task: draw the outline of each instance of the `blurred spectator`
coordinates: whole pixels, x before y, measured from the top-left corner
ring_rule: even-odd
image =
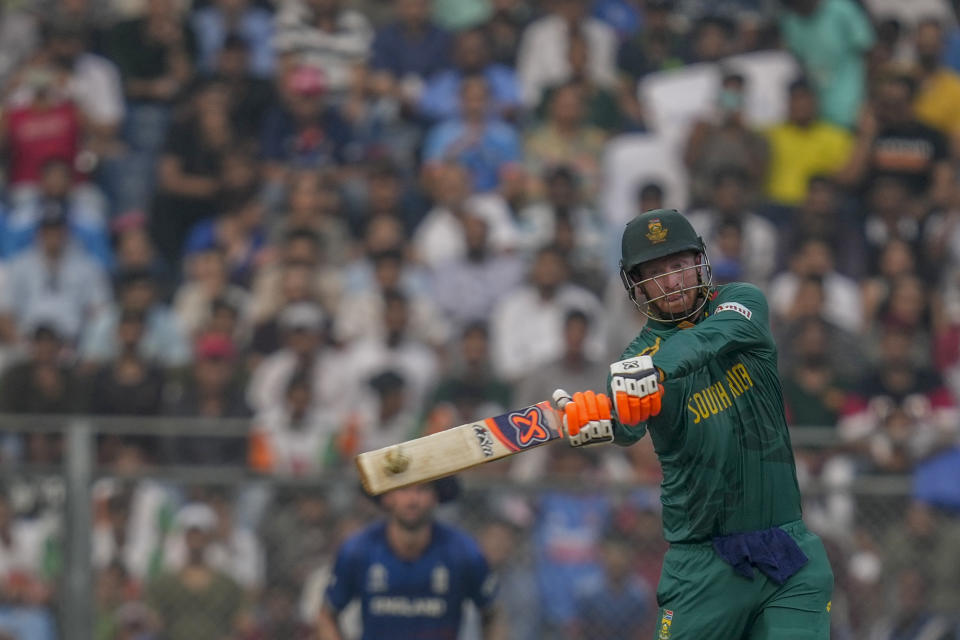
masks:
[[[371,80],[377,93],[394,96],[407,105],[416,104],[419,100],[425,84],[432,76],[444,69],[450,52],[451,40],[450,35],[431,20],[429,0],[398,0],[393,7],[394,20],[379,29],[373,42],[370,66],[372,71]]]
[[[796,206],[801,204],[807,195],[811,179],[817,176],[828,176],[844,168],[848,163],[853,147],[853,138],[849,131],[821,119],[815,89],[805,77],[790,83],[787,120],[765,131],[770,150],[770,165],[766,180],[765,196],[774,203],[783,206]]]
[[[778,345],[781,370],[785,373],[800,365],[805,358],[826,358],[830,369],[842,380],[851,383],[859,378],[867,364],[866,348],[859,334],[844,329],[828,319],[824,305],[825,297],[823,279],[812,277],[801,280],[789,316],[773,327]]]
[[[182,508],[177,515],[177,521],[183,533],[185,550],[182,568],[167,572],[149,583],[147,587],[147,601],[160,620],[163,637],[169,640],[194,640],[198,638],[229,637],[246,626],[246,605],[242,589],[233,578],[208,563],[208,554],[214,539],[217,526],[217,515],[208,505],[193,503]]]
[[[427,169],[437,162],[455,162],[466,168],[470,175],[474,191],[481,192],[496,190],[507,172],[517,170],[522,160],[522,151],[519,138],[514,128],[491,115],[490,105],[491,93],[490,86],[484,76],[474,75],[463,78],[459,90],[461,107],[459,116],[444,121],[432,128],[425,139],[423,154]]]
[[[408,389],[406,380],[400,372],[387,368],[370,378],[361,392],[360,400],[348,415],[337,442],[339,452],[343,461],[348,461],[359,452],[374,450],[423,435],[422,406],[417,404],[417,396]]]
[[[900,327],[888,326],[880,337],[881,351],[873,373],[863,375],[853,393],[849,395],[838,428],[842,439],[860,453],[862,466],[884,472],[908,472],[926,458],[956,443],[958,412],[957,404],[936,374],[931,369],[918,367],[910,359],[911,334]]]
[[[60,158],[53,158],[43,164],[36,193],[23,193],[16,198],[11,209],[3,221],[2,244],[0,251],[5,258],[9,258],[31,245],[36,234],[38,224],[46,207],[63,207],[66,211],[71,237],[106,268],[112,268],[112,259],[107,230],[107,204],[102,194],[89,184],[76,182],[70,162]]]
[[[604,523],[608,522],[612,505],[608,497],[597,491],[571,492],[548,490],[539,494],[536,506],[536,517],[531,534],[537,585],[540,593],[550,593],[552,597],[543,599],[536,638],[563,638],[573,631],[577,614],[576,597],[587,585],[600,579],[602,570],[598,553],[598,544],[603,534]],[[550,447],[547,467],[550,478],[555,481],[577,478],[587,486],[599,475],[594,453],[569,447]]]
[[[919,640],[928,638],[932,640],[952,640],[957,634],[956,624],[950,616],[938,615],[930,605],[930,596],[934,592],[928,575],[913,567],[902,569],[894,577],[895,602],[892,612],[882,617],[872,625],[869,634],[870,640]],[[950,615],[956,611],[951,609]]]
[[[576,85],[581,89],[585,102],[586,122],[591,126],[596,127],[611,135],[627,128],[642,125],[642,114],[634,95],[632,100],[623,100],[614,87],[597,85],[589,75],[587,42],[578,32],[570,38],[568,53],[570,69],[570,79],[566,82],[546,88],[537,110],[539,118],[544,117],[556,89],[571,83]]]
[[[216,247],[222,249],[226,258],[230,281],[241,286],[247,286],[252,278],[264,249],[266,241],[266,232],[264,226],[264,207],[255,188],[232,196],[225,200],[217,217],[201,221],[194,225],[187,236],[183,252],[188,256],[194,253],[208,251]]]
[[[591,319],[583,310],[574,309],[567,312],[563,325],[563,351],[559,358],[527,375],[516,387],[515,404],[522,406],[534,404],[550,398],[555,388],[600,389],[604,388],[608,367],[604,362],[588,355],[586,351],[587,341],[591,331]]]
[[[246,321],[244,316],[249,296],[245,290],[229,282],[225,253],[221,248],[216,247],[203,251],[197,252],[187,258],[184,265],[185,279],[176,292],[173,301],[173,308],[182,329],[188,338],[192,339],[212,318],[215,301],[222,300],[239,312],[241,324]]]
[[[329,80],[317,69],[307,66],[298,66],[279,78],[280,85],[276,103],[266,112],[260,136],[260,147],[265,165],[264,174],[268,184],[276,188],[284,183],[292,169],[325,169],[343,163],[344,149],[350,139],[349,126],[336,108],[329,104]]]
[[[266,262],[257,269],[250,302],[250,321],[254,331],[252,348],[256,353],[269,354],[278,347],[277,315],[284,306],[293,302],[316,301],[325,309],[334,309],[338,307],[343,285],[343,275],[337,267],[328,263],[328,255],[315,232],[307,228],[291,228],[284,236],[276,250],[277,258]]]
[[[799,60],[812,80],[817,91],[822,114],[826,120],[842,127],[850,128],[855,124],[861,105],[865,98],[865,55],[874,42],[874,31],[866,14],[854,0],[788,0],[785,4],[786,10],[781,17],[780,26],[786,46]]]
[[[495,62],[511,68],[516,68],[517,55],[523,33],[533,14],[533,8],[527,3],[522,0],[492,0],[493,13],[484,26],[490,41],[491,59]]]
[[[25,7],[4,4],[0,9],[0,86],[9,87],[14,82],[13,77],[26,59],[36,51],[40,38],[37,16]]]
[[[155,184],[154,173],[156,160],[164,146],[175,100],[181,95],[193,75],[192,60],[196,50],[194,33],[183,20],[183,14],[175,0],[147,0],[145,13],[141,16],[119,22],[104,37],[104,52],[119,67],[127,103],[127,115],[123,128],[123,139],[129,150],[123,162],[127,169],[115,207],[119,213],[133,209],[147,210]]]
[[[464,257],[466,252],[465,237],[463,230],[463,219],[468,215],[475,215],[487,221],[491,247],[498,252],[507,251],[515,247],[517,240],[517,231],[509,209],[503,199],[497,194],[481,194],[471,195],[470,180],[466,168],[454,163],[442,163],[432,168],[428,176],[434,205],[417,227],[411,241],[412,249],[417,260],[428,267],[435,268],[447,261]]]
[[[777,271],[788,266],[792,248],[798,246],[804,237],[817,237],[828,243],[836,259],[836,268],[842,275],[856,279],[862,278],[868,271],[861,220],[858,212],[852,212],[841,203],[840,190],[834,180],[821,176],[812,176],[808,183],[804,200],[786,219],[778,221],[785,223],[781,226],[780,250],[777,261]]]
[[[867,332],[864,337],[867,343],[875,347],[881,343],[880,335],[886,327],[893,327],[910,334],[911,340],[909,357],[917,366],[928,368],[932,365],[933,349],[933,339],[930,328],[932,316],[930,294],[922,279],[911,273],[902,273],[890,277],[883,285],[885,290],[873,300],[878,305],[873,309],[867,309],[869,323],[865,328]]]
[[[159,257],[147,229],[148,221],[144,211],[133,211],[117,217],[111,223],[112,239],[112,251],[114,258],[114,274],[129,270],[143,270],[149,272],[156,280],[165,298],[170,284],[170,271]]]
[[[704,209],[696,209],[687,216],[694,228],[709,246],[716,246],[721,253],[731,243],[726,241],[731,230],[740,236],[733,241],[733,249],[739,252],[726,254],[725,259],[734,261],[734,271],[725,270],[729,263],[711,258],[714,275],[726,281],[748,281],[765,290],[775,271],[778,251],[776,229],[772,223],[752,211],[748,202],[748,176],[741,170],[732,167],[718,170],[713,177],[711,193],[708,202],[713,205]]]
[[[404,379],[410,406],[416,411],[420,410],[428,392],[435,385],[439,371],[438,354],[416,335],[412,320],[411,300],[407,295],[397,290],[388,290],[383,293],[382,317],[383,331],[381,335],[364,335],[350,344],[343,354],[344,364],[337,374],[344,388],[350,390],[360,390],[368,380],[388,369],[392,369]]]
[[[635,34],[646,26],[646,19],[649,11],[648,7],[649,3],[638,0],[598,0],[593,3],[592,15],[603,21],[617,32],[618,39],[623,40]]]
[[[948,515],[937,511],[923,502],[913,501],[906,510],[903,518],[895,521],[886,533],[883,546],[886,552],[884,560],[884,572],[888,575],[896,575],[909,570],[916,570],[924,577],[928,587],[925,600],[931,612],[949,615],[955,614],[960,604],[960,551],[953,542],[960,533],[960,525]]]
[[[564,255],[551,246],[539,250],[528,274],[529,283],[515,289],[500,300],[491,317],[491,340],[494,366],[497,373],[513,383],[562,355],[564,350],[563,330],[566,314],[572,309],[579,309],[594,321],[592,314],[601,304],[591,292],[569,282],[569,269]],[[597,326],[587,340],[587,354],[594,358],[601,353],[602,331]]]
[[[335,466],[341,460],[353,455],[356,443],[346,443],[343,436],[348,434],[338,433],[338,417],[318,407],[312,396],[314,384],[307,371],[297,371],[287,383],[284,404],[266,409],[255,416],[250,438],[248,458],[251,467],[258,472],[285,477],[298,477],[315,475],[324,470]],[[341,451],[340,444],[348,446],[347,450]]]
[[[862,316],[861,295],[857,283],[835,270],[833,250],[827,242],[816,237],[807,237],[799,240],[796,246],[789,248],[790,260],[789,271],[783,272],[774,277],[770,284],[770,305],[772,314],[778,318],[789,318],[791,314],[790,310],[802,280],[813,276],[822,282],[824,298],[823,307],[825,318],[848,331],[856,333],[861,329],[863,320]]]
[[[587,42],[590,77],[596,85],[613,87],[617,78],[615,66],[617,39],[615,32],[604,23],[588,15],[589,5],[578,0],[558,0],[553,3],[546,15],[531,23],[523,33],[517,58],[517,69],[521,87],[523,102],[531,109],[541,102],[543,89],[570,80],[570,74],[568,50],[572,33],[580,32]]]
[[[249,69],[254,63],[251,57],[252,53],[247,41],[235,33],[231,33],[226,36],[208,76],[217,78],[226,85],[230,96],[230,112],[233,125],[239,137],[245,140],[255,140],[259,137],[265,115],[269,107],[275,101],[272,77],[267,78],[259,76]],[[234,0],[222,0],[228,2]]]
[[[617,55],[617,66],[621,76],[621,93],[636,98],[638,84],[647,74],[679,67],[683,65],[681,37],[674,28],[671,20],[672,0],[646,0],[644,4],[643,27],[620,44]]]
[[[916,201],[911,194],[907,183],[902,177],[892,176],[881,176],[872,182],[866,194],[865,203],[867,207],[863,213],[868,267],[873,274],[881,269],[880,259],[891,243],[902,243],[914,257],[921,253],[924,236],[925,219],[910,215],[910,210]],[[914,268],[920,267],[913,258]]]
[[[928,18],[919,21],[913,31],[913,42],[916,53],[916,65],[913,69],[918,85],[913,107],[917,120],[939,131],[948,138],[954,149],[960,149],[957,145],[960,132],[960,109],[957,105],[960,100],[960,74],[943,64],[945,35],[938,19]]]
[[[228,489],[217,487],[203,491],[204,499],[184,506],[177,514],[177,529],[167,541],[164,556],[166,570],[175,571],[184,568],[189,551],[186,538],[189,534],[189,529],[203,518],[213,515],[214,524],[210,529],[211,535],[205,553],[206,562],[210,567],[221,571],[246,590],[248,596],[255,596],[264,586],[264,558],[261,543],[250,529],[237,522],[233,514],[233,508]]]
[[[73,21],[59,21],[55,19],[45,26],[44,55],[56,71],[63,74],[63,90],[78,107],[83,117],[84,147],[77,166],[91,173],[95,171],[101,184],[111,198],[115,198],[121,188],[120,182],[125,178],[119,173],[125,168],[119,160],[123,149],[119,138],[125,110],[120,74],[116,65],[108,59],[91,52],[91,34],[84,24]]]
[[[231,145],[235,140],[235,134],[229,115],[229,93],[225,84],[219,81],[208,81],[199,87],[190,99],[189,110],[171,128],[157,166],[158,183],[151,209],[151,233],[161,254],[173,269],[178,264],[182,254],[184,242],[192,226],[218,213],[218,196],[222,187],[221,170],[224,157],[233,151]]]
[[[298,602],[298,585],[286,581],[269,583],[266,587],[259,613],[254,629],[243,636],[243,640],[272,640],[276,638],[281,638],[289,640],[312,640],[316,638],[315,631],[299,617],[296,607]]]
[[[236,370],[239,360],[234,343],[229,336],[211,331],[203,334],[196,341],[192,368],[181,380],[168,384],[165,395],[164,413],[168,415],[214,419],[244,418],[251,415],[244,398],[242,381]],[[246,445],[243,433],[229,436],[206,436],[186,435],[171,440],[168,458],[178,464],[219,465],[235,465],[243,463]]]
[[[486,323],[474,322],[464,328],[457,346],[442,374],[438,385],[433,389],[428,404],[429,411],[426,420],[426,431],[431,433],[473,420],[504,413],[512,404],[513,387],[494,373],[491,360],[489,331]]]
[[[628,539],[624,538],[622,532],[609,532],[598,542],[602,573],[595,582],[588,583],[576,597],[576,619],[574,623],[577,636],[588,638],[626,638],[641,637],[648,628],[654,603],[650,587],[636,572],[633,547]]]
[[[369,221],[378,216],[385,215],[397,218],[403,225],[404,235],[409,238],[426,213],[426,207],[422,196],[405,181],[403,168],[390,161],[371,162],[365,176],[366,188],[352,215],[351,226],[355,235],[362,235]]]
[[[791,428],[804,427],[831,427],[835,425],[841,409],[845,402],[845,391],[843,383],[825,355],[817,352],[801,351],[784,378],[784,401]]]
[[[51,555],[56,552],[53,523],[44,519],[29,520],[16,517],[6,493],[0,495],[0,636],[9,633],[12,639],[27,638],[41,640],[55,640],[57,636],[54,618],[48,606],[51,597],[54,577],[48,573],[53,568]]]
[[[333,267],[339,267],[345,264],[351,253],[351,240],[349,227],[343,217],[342,202],[335,181],[316,171],[304,169],[290,173],[285,205],[281,210],[281,217],[273,226],[273,237],[281,237],[290,230],[305,230],[314,234],[317,241],[319,254],[311,260],[318,265]]]
[[[0,313],[3,321],[21,332],[28,332],[44,319],[55,324],[66,341],[73,342],[81,333],[106,307],[110,300],[110,291],[103,269],[69,238],[67,212],[59,203],[51,202],[42,211],[33,245],[21,253],[10,262],[5,286],[0,297]]]
[[[491,52],[486,32],[478,27],[460,32],[455,36],[452,55],[453,68],[438,70],[428,78],[419,99],[418,108],[420,114],[431,121],[440,121],[465,116],[462,95],[462,85],[466,79],[479,76],[485,79],[489,95],[485,116],[495,119],[513,120],[518,114],[521,104],[518,80],[512,68],[491,61]]]
[[[754,204],[758,199],[764,178],[767,172],[769,158],[767,141],[761,134],[754,131],[747,124],[744,113],[746,82],[745,76],[732,72],[726,72],[716,97],[713,111],[707,119],[698,120],[694,125],[686,142],[684,153],[684,162],[690,173],[690,187],[693,206],[702,206],[709,201],[712,177],[721,169],[736,168],[743,172],[746,178],[747,201]]]
[[[636,199],[637,207],[636,214],[638,214],[655,209],[664,208],[665,204],[664,190],[661,184],[657,182],[642,182],[636,192]]]
[[[282,337],[282,348],[262,360],[253,371],[246,391],[247,403],[254,412],[261,413],[284,406],[289,382],[297,371],[307,371],[312,379],[313,391],[311,395],[316,407],[324,407],[332,409],[342,408],[346,400],[341,394],[345,372],[336,370],[341,364],[338,357],[326,345],[326,317],[317,305],[307,302],[301,302],[286,306],[277,318]]]
[[[717,14],[708,14],[701,17],[696,21],[691,31],[684,57],[686,64],[707,63],[718,63],[735,51],[737,34],[737,26],[730,18]]]
[[[342,0],[292,0],[282,5],[275,17],[275,29],[274,48],[283,65],[294,64],[303,64],[320,71],[325,80],[325,86],[335,96],[340,95],[349,86],[352,67],[367,61],[374,34],[370,23],[362,13],[345,7]]]
[[[161,411],[165,378],[162,370],[153,362],[140,355],[139,346],[144,337],[146,318],[144,312],[130,309],[121,311],[116,327],[117,353],[113,359],[103,364],[93,375],[89,382],[88,398],[85,410],[96,415],[141,416],[158,416]],[[102,436],[98,445],[98,457],[104,464],[111,464],[117,459],[119,448],[125,444],[139,447],[146,458],[154,460],[158,457],[156,434],[144,436],[125,436],[108,435]]]
[[[58,76],[50,65],[35,65],[23,70],[21,82],[28,89],[26,102],[18,105],[12,105],[4,111],[0,139],[4,153],[4,171],[7,185],[14,197],[20,192],[35,187],[40,180],[44,165],[51,160],[61,160],[74,168],[81,149],[81,139],[83,132],[82,114],[78,106],[64,95],[58,87]]]
[[[434,302],[455,327],[462,327],[471,322],[487,320],[500,296],[509,291],[522,280],[525,268],[521,259],[514,255],[494,250],[491,246],[489,226],[485,219],[469,212],[462,219],[465,248],[465,254],[440,263],[431,270],[431,281],[430,292]]]
[[[540,125],[527,133],[524,140],[524,148],[526,155],[526,166],[531,182],[528,195],[535,198],[544,195],[545,187],[539,180],[549,171],[561,165],[570,166],[580,178],[582,192],[586,200],[592,201],[598,196],[601,184],[600,165],[607,136],[603,130],[589,124],[586,119],[586,97],[581,86],[575,82],[568,82],[554,91],[547,113],[547,119]]]
[[[385,293],[392,291],[402,291],[409,299],[411,315],[411,331],[418,340],[440,348],[446,343],[449,333],[447,318],[440,312],[431,296],[421,292],[425,287],[417,286],[416,267],[408,262],[400,249],[382,251],[369,256],[372,280],[367,286],[355,286],[344,295],[338,306],[334,322],[334,336],[337,342],[345,343],[364,338],[382,338],[386,331],[384,321]]]
[[[190,346],[177,319],[167,305],[162,302],[156,281],[148,271],[141,269],[120,271],[116,280],[116,302],[86,328],[79,345],[79,356],[83,362],[97,364],[114,358],[118,354],[117,329],[121,315],[128,310],[145,314],[146,325],[142,341],[137,346],[138,352],[146,358],[169,368],[181,367],[189,363],[191,356]]]
[[[200,72],[211,73],[216,67],[216,61],[230,36],[239,37],[249,52],[248,69],[256,76],[263,77],[272,74],[274,65],[272,44],[273,34],[273,16],[266,8],[248,0],[216,0],[196,10],[191,16],[190,23],[196,37],[197,53],[196,67]]]
[[[604,260],[604,228],[600,219],[583,194],[579,176],[568,166],[562,165],[549,169],[544,177],[545,199],[529,204],[520,211],[517,218],[521,246],[530,253],[551,244],[559,244],[566,251],[570,262],[574,281],[594,291],[599,291],[606,276],[603,270]]]
[[[266,555],[267,583],[293,582],[301,585],[320,562],[328,559],[333,536],[334,514],[325,492],[318,491],[313,487],[287,487],[279,492],[270,504],[266,515],[261,522],[261,537]]]
[[[916,90],[916,82],[904,75],[884,77],[875,89],[875,95],[861,117],[856,144],[850,162],[838,176],[838,180],[847,185],[868,187],[880,177],[893,176],[901,179],[907,184],[912,200],[907,214],[920,218],[933,207],[949,203],[952,178],[947,140],[941,133],[921,123],[914,117],[912,106]]]
[[[26,359],[7,368],[0,379],[0,412],[15,414],[66,414],[75,412],[81,397],[78,380],[64,355],[63,339],[54,325],[42,323],[35,327],[31,335]],[[5,451],[3,455],[41,464],[54,462],[59,459],[61,438],[57,434],[36,432],[20,435],[11,434],[8,441],[4,442],[4,448],[11,447],[11,451]]]

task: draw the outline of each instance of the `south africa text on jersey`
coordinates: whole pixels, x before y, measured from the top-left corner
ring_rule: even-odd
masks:
[[[752,388],[754,384],[744,365],[739,362],[726,371],[724,379],[715,382],[691,395],[687,405],[688,410],[694,415],[693,423],[696,424],[729,408],[732,404],[732,399],[740,396]]]

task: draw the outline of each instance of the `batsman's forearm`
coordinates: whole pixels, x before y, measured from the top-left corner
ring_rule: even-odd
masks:
[[[727,313],[710,317],[699,324],[674,335],[664,342],[661,348],[653,357],[654,365],[662,371],[664,381],[683,377],[701,368],[718,355],[734,351],[766,346],[770,346],[769,337],[759,326],[732,313]]]

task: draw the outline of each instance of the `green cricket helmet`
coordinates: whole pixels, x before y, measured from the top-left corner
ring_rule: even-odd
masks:
[[[622,238],[620,269],[621,278],[629,296],[639,310],[653,320],[671,322],[688,320],[696,316],[706,303],[708,294],[713,282],[712,272],[703,241],[686,218],[675,209],[654,209],[638,215],[626,225]],[[654,278],[641,279],[637,268],[644,263],[678,253],[693,251],[697,257],[696,265],[681,270],[695,271],[695,278],[691,278],[692,285],[682,286],[679,291],[666,292]],[[696,289],[698,295],[693,308],[681,314],[663,314],[655,303],[669,295]],[[645,286],[651,282],[660,288],[660,295],[647,298]],[[638,289],[643,297],[638,298]]]

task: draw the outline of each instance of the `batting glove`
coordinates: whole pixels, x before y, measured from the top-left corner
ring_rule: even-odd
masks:
[[[624,425],[632,426],[645,422],[652,416],[658,415],[661,409],[661,399],[664,389],[659,385],[660,372],[653,364],[651,356],[638,356],[613,363],[610,367],[612,392],[618,420]]]
[[[608,397],[604,394],[598,394],[592,391],[580,392],[575,393],[572,398],[567,392],[558,388],[553,394],[553,398],[558,407],[564,412],[563,423],[570,445],[575,447],[612,442],[614,438],[612,423],[611,405]]]

